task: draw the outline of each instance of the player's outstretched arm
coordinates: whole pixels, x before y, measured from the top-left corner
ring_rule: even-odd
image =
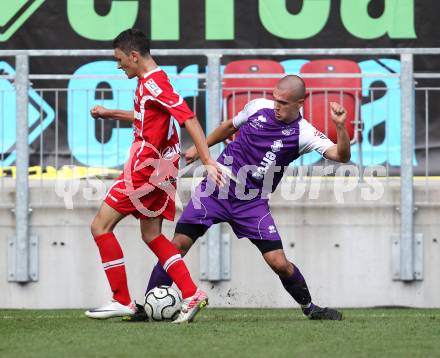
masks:
[[[194,118],[189,119],[184,122],[185,127],[192,139],[194,143],[196,149],[199,154],[200,159],[205,166],[209,176],[216,184],[220,186],[224,185],[225,181],[222,175],[221,169],[217,166],[216,161],[211,158],[205,136],[203,131],[196,117],[192,117]]]
[[[133,122],[134,120],[134,115],[133,111],[120,110],[116,109],[108,109],[102,106],[97,106],[93,107],[90,112],[92,117],[96,119],[100,118],[107,119],[120,120],[129,122]]]
[[[346,129],[345,124],[347,113],[344,107],[338,103],[334,102],[330,102],[331,117],[336,127],[337,135],[337,144],[331,147],[325,152],[324,156],[328,159],[333,160],[339,162],[348,162],[351,156],[350,149],[350,141],[348,133]]]
[[[213,132],[208,135],[207,139],[207,143],[208,147],[210,147],[223,141],[228,138],[235,133],[238,129],[234,127],[232,119],[225,121],[221,122],[220,126],[216,128]],[[191,163],[199,158],[197,150],[194,145],[186,151],[185,156],[187,163]]]

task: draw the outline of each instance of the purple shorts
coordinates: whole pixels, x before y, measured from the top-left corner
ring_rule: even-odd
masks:
[[[224,222],[229,223],[236,236],[242,238],[268,240],[281,240],[277,229],[270,211],[267,199],[256,198],[251,200],[241,200],[229,194],[228,199],[219,199],[217,190],[211,196],[198,196],[196,190],[177,223],[194,224],[201,224],[209,227],[214,224]],[[198,186],[203,185],[203,182]]]

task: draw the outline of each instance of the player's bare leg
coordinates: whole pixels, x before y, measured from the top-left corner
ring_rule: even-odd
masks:
[[[104,202],[95,217],[91,225],[91,231],[99,250],[104,269],[114,296],[111,301],[103,306],[95,309],[88,310],[85,313],[89,318],[102,319],[132,315],[136,312],[135,304],[131,300],[128,288],[123,252],[113,232],[114,229],[118,222],[123,219],[125,215],[119,213]]]
[[[304,278],[298,268],[286,258],[284,251],[285,250],[279,249],[264,253],[263,256],[265,260],[275,273],[277,273],[285,289],[301,307],[303,312],[309,319],[316,320],[342,320],[342,314],[336,310],[327,307],[323,308],[313,304],[310,293]]]
[[[120,213],[108,205],[107,203],[103,202],[101,206],[93,220],[91,224],[91,232],[94,237],[102,234],[108,232],[112,232],[116,226],[126,215]]]
[[[159,263],[172,280],[176,283],[182,294],[182,301],[181,312],[178,317],[174,322],[176,323],[191,322],[200,309],[206,306],[208,302],[207,295],[195,285],[191,278],[190,274],[177,248],[161,233],[162,223],[162,218],[141,219],[141,224],[142,238],[159,259]]]

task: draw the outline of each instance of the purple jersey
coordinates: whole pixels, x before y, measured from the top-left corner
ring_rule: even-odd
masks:
[[[239,136],[227,146],[218,159],[219,163],[231,168],[233,174],[245,188],[245,190],[254,189],[259,191],[258,195],[267,194],[274,191],[282,178],[285,168],[302,154],[315,150],[323,155],[328,148],[334,145],[326,136],[316,129],[300,115],[296,120],[288,124],[276,119],[274,109],[274,101],[265,99],[257,99],[248,103],[244,108],[233,120],[234,127],[241,129]],[[235,183],[231,182],[230,193],[235,193]]]
[[[281,240],[269,208],[268,201],[265,195],[275,190],[283,175],[286,166],[302,154],[315,150],[322,154],[334,144],[300,116],[294,121],[288,124],[282,122],[276,119],[274,111],[274,102],[266,99],[257,99],[248,103],[242,111],[233,119],[233,123],[236,128],[240,128],[240,134],[237,139],[228,145],[218,159],[218,162],[229,168],[223,171],[236,180],[230,182],[229,189],[219,189],[210,181],[205,178],[192,194],[192,199],[184,210],[178,222],[196,225],[203,225],[207,228],[216,223],[228,222],[239,239],[245,237],[250,239],[273,240]]]

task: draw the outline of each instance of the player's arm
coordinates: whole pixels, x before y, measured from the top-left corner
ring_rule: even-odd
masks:
[[[208,173],[208,175],[217,185],[222,186],[225,182],[220,167],[218,167],[216,161],[211,158],[206,141],[205,135],[196,117],[181,96],[174,91],[168,79],[161,74],[157,74],[157,77],[149,79],[144,85],[145,89],[150,93],[151,98],[159,103],[163,109],[176,119],[180,126],[186,128],[191,138]]]
[[[215,181],[217,185],[223,185],[225,182],[220,169],[217,165],[215,160],[212,159],[209,151],[205,135],[196,117],[195,116],[184,122],[184,126],[188,132],[193,141],[196,151],[199,155],[200,159],[205,166],[209,176]]]
[[[221,122],[220,126],[216,128],[213,132],[208,135],[207,139],[207,143],[208,147],[210,147],[223,141],[239,130],[234,127],[232,119],[225,121]],[[185,154],[185,158],[187,163],[191,163],[199,158],[198,151],[196,147],[192,146],[187,150]]]
[[[332,120],[336,126],[337,136],[337,143],[326,150],[324,154],[324,157],[331,160],[339,162],[348,162],[351,156],[350,149],[350,139],[348,133],[346,129],[345,124],[347,113],[344,107],[339,104],[335,102],[330,102],[331,116]]]
[[[123,121],[132,122],[134,121],[134,112],[132,111],[121,110],[115,109],[108,109],[102,106],[97,106],[93,107],[90,112],[92,117],[96,119],[100,118],[107,119],[119,120]]]

